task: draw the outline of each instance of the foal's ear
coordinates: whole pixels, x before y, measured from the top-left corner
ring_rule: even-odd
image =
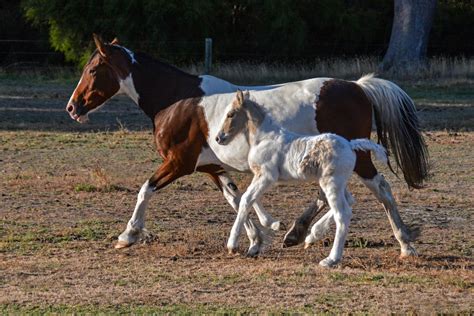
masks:
[[[115,45],[119,45],[120,44],[118,39],[116,36],[111,42],[110,44]]]
[[[241,106],[243,105],[245,98],[243,92],[241,90],[237,90],[236,97],[238,105]]]
[[[93,36],[94,41],[97,49],[101,56],[106,57],[109,53],[109,48],[105,42],[104,42],[100,36],[94,33]]]

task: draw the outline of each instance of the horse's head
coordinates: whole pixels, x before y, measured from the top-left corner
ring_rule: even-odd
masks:
[[[235,136],[241,132],[247,127],[249,118],[247,112],[246,107],[246,103],[250,98],[249,92],[247,90],[244,94],[241,90],[238,90],[235,98],[228,108],[226,115],[219,131],[215,139],[218,144],[223,145],[227,145]]]
[[[120,83],[130,75],[132,65],[135,61],[132,53],[124,47],[118,45],[118,40],[114,39],[111,43],[106,43],[98,36],[94,34],[94,41],[97,49],[91,56],[88,62],[84,67],[81,78],[68,103],[66,109],[71,118],[81,123],[86,122],[88,118],[88,113],[95,110],[119,91],[121,86]]]

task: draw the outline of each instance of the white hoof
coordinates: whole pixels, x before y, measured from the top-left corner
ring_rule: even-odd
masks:
[[[316,242],[316,238],[314,237],[312,233],[310,233],[310,235],[309,233],[305,239],[304,249],[307,249],[308,248]]]
[[[418,254],[414,247],[410,245],[408,245],[408,247],[404,249],[402,248],[400,256],[400,258],[414,257],[418,256]]]
[[[125,241],[119,240],[114,246],[115,249],[121,249],[129,247],[134,244],[131,244]]]
[[[326,268],[331,268],[335,266],[340,262],[335,260],[334,260],[329,257],[327,257],[319,262],[319,265]]]
[[[273,222],[270,226],[270,228],[274,231],[279,231],[282,226],[280,221],[277,221]]]

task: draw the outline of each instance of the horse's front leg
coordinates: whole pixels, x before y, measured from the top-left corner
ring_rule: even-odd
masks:
[[[227,246],[229,253],[235,253],[238,246],[238,238],[240,234],[242,227],[247,220],[248,223],[248,215],[250,207],[260,198],[267,188],[271,186],[275,181],[272,177],[261,175],[253,178],[252,182],[240,199],[239,207],[237,216],[232,228],[231,231]]]
[[[164,187],[185,174],[181,168],[177,168],[174,164],[169,161],[162,163],[152,177],[143,184],[137,197],[137,202],[134,210],[125,230],[121,233],[115,246],[118,249],[128,247],[135,243],[146,233],[145,226],[145,212],[149,201],[154,192]]]
[[[233,180],[230,177],[224,170],[210,171],[204,168],[199,170],[208,173],[212,180],[221,191],[226,199],[235,211],[237,214],[239,206],[241,194]],[[244,225],[250,244],[247,254],[249,256],[257,256],[260,252],[263,246],[271,237],[265,230],[265,229],[250,219],[248,219]],[[268,214],[270,218],[272,217]]]

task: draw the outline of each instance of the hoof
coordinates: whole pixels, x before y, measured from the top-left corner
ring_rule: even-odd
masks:
[[[238,253],[236,249],[228,249],[228,255],[232,255],[233,256],[238,255]]]
[[[319,264],[322,267],[326,268],[330,268],[335,267],[338,263],[338,261],[336,261],[328,257],[320,261]]]
[[[270,226],[270,228],[274,231],[279,231],[280,229],[284,229],[283,226],[284,226],[280,221],[277,221],[273,222]]]
[[[293,223],[289,230],[284,237],[283,244],[283,248],[295,246],[301,243],[305,240],[305,236],[307,229],[307,228],[302,225],[295,222],[293,222]]]
[[[253,246],[251,246],[248,250],[246,256],[249,257],[254,257],[252,258],[256,257],[260,254],[260,250],[259,246],[255,245]]]
[[[402,258],[417,257],[418,255],[418,254],[414,247],[410,246],[406,249],[402,249],[400,256],[400,258]]]
[[[121,249],[126,248],[131,246],[132,244],[125,241],[120,240],[115,244],[114,248],[117,249]]]

